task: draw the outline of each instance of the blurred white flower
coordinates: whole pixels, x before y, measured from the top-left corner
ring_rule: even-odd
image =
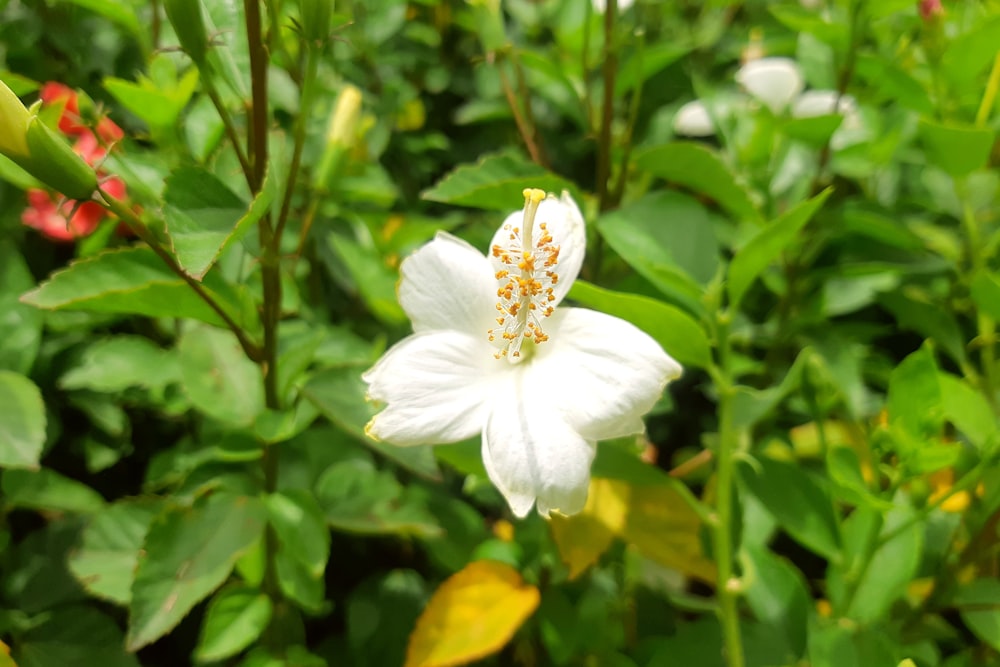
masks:
[[[841,95],[835,90],[809,90],[800,95],[793,105],[792,110],[792,116],[800,118],[806,118],[837,113],[846,117],[857,113],[857,107],[854,98],[848,95]]]
[[[812,10],[822,8],[824,0],[800,0],[800,5],[804,8]]]
[[[792,59],[777,57],[768,57],[750,61],[742,66],[735,76],[737,81],[752,96],[776,113],[783,112],[802,91],[804,87],[804,81],[798,65]]]
[[[592,5],[595,12],[603,14],[606,10],[607,6],[607,0],[592,0]],[[635,0],[618,0],[617,5],[618,12],[624,11],[634,5]]]
[[[676,134],[684,136],[697,137],[707,137],[715,134],[714,124],[706,106],[700,100],[694,100],[683,105],[676,113],[673,120],[673,127]]]
[[[557,308],[580,270],[585,250],[585,225],[578,207],[565,192],[559,200],[538,190],[525,190],[525,208],[508,216],[493,238],[490,259],[465,242],[442,232],[402,263],[399,301],[413,323],[414,333],[392,347],[364,377],[370,398],[386,405],[365,428],[370,436],[400,445],[457,442],[481,432],[483,461],[489,476],[519,518],[526,516],[535,502],[542,516],[554,509],[569,515],[584,508],[596,441],[642,432],[642,415],[652,407],[668,381],[679,376],[682,368],[645,333],[619,318],[580,308]]]

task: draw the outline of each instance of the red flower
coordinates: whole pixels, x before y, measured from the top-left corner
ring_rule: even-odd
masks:
[[[76,91],[63,84],[55,82],[46,82],[39,93],[44,105],[63,105],[63,111],[59,121],[59,129],[66,134],[79,136],[91,134],[91,128],[81,123],[82,119],[79,110],[78,97]],[[123,130],[109,118],[104,116],[97,122],[96,131],[102,143],[109,144],[122,139],[124,135]]]
[[[932,21],[944,15],[945,10],[940,0],[920,0],[918,7],[921,18],[925,21]]]
[[[46,190],[30,188],[27,192],[28,206],[22,213],[22,221],[25,225],[36,229],[51,240],[60,241],[70,241],[92,234],[103,219],[113,216],[95,201],[80,202],[55,196]],[[59,129],[68,136],[77,138],[72,148],[89,166],[98,167],[107,155],[107,147],[124,136],[123,130],[105,116],[96,124],[96,131],[81,123],[76,92],[61,83],[49,82],[44,85],[41,91],[41,99],[45,105],[62,105],[62,113],[59,122]],[[121,179],[113,176],[102,179],[101,190],[116,199],[125,199],[126,187]]]

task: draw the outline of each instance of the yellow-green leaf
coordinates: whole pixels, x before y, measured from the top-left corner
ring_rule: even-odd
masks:
[[[630,489],[627,483],[616,480],[593,478],[590,484],[587,502],[582,512],[572,516],[552,515],[550,524],[554,541],[562,559],[569,568],[569,578],[574,579],[595,563],[611,545],[615,537],[622,532],[627,517]]]
[[[538,606],[541,595],[536,587],[525,584],[517,571],[501,562],[483,560],[471,563],[445,581],[436,591],[418,620],[409,642],[405,667],[447,667],[464,664],[497,652],[508,642],[516,631]]]

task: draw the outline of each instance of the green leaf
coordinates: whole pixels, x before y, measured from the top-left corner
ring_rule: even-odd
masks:
[[[131,667],[141,667],[138,659],[123,649],[122,633],[113,619],[92,607],[81,605],[65,605],[47,611],[38,619],[39,623],[18,639],[14,656],[19,667],[66,667],[70,666]]]
[[[920,563],[923,544],[923,524],[914,520],[913,509],[898,508],[883,516],[879,512],[860,507],[843,523],[844,553],[843,565],[834,567],[829,579],[831,601],[836,611],[861,624],[874,623],[884,619],[894,601],[904,594]],[[872,553],[867,550],[872,543],[878,544]],[[846,609],[838,608],[846,603]],[[854,592],[844,594],[845,590]]]
[[[924,346],[904,359],[890,374],[887,401],[889,425],[900,425],[906,433],[917,438],[929,437],[940,433],[943,416],[942,396],[937,365],[929,348]]]
[[[131,387],[144,387],[150,389],[161,389],[181,379],[175,356],[171,351],[163,349],[147,338],[131,335],[121,335],[96,340],[87,346],[80,357],[59,379],[58,385],[65,390],[86,389],[106,393],[119,393]]]
[[[560,193],[563,189],[572,191],[576,190],[571,183],[547,171],[543,168],[513,152],[501,152],[485,156],[473,165],[461,165],[444,177],[432,188],[422,193],[422,199],[483,209],[510,212],[518,209],[523,205],[523,189],[528,188],[539,188],[547,192]]]
[[[133,36],[142,40],[147,37],[146,27],[141,24],[135,12],[131,3],[114,0],[68,0],[71,3],[96,13],[128,30]]]
[[[832,191],[828,188],[813,198],[797,205],[766,226],[758,232],[738,251],[730,264],[727,285],[728,294],[731,307],[736,308],[753,282],[765,269],[795,238],[798,233],[809,221],[823,204]]]
[[[962,92],[967,92],[974,87],[981,91],[980,76],[995,58],[996,46],[1000,41],[1000,17],[994,16],[973,22],[971,29],[949,41],[941,60],[942,70],[948,82]]]
[[[891,100],[909,109],[922,114],[934,114],[934,105],[925,87],[893,61],[881,56],[857,53],[856,69],[858,76],[868,84],[872,90],[885,99]]]
[[[819,478],[805,472],[800,466],[762,457],[754,465],[743,464],[738,467],[741,482],[766,508],[788,534],[804,546],[829,559],[835,558],[840,551],[840,536],[831,498],[828,491]]]
[[[275,555],[275,567],[279,586],[283,594],[289,599],[311,614],[321,614],[324,608],[325,590],[325,584],[322,574],[318,575],[313,574],[303,562],[286,548],[281,548]]]
[[[950,374],[940,373],[938,379],[944,417],[969,439],[981,452],[985,451],[990,440],[998,435],[998,423],[992,409],[984,396],[962,380]]]
[[[0,368],[26,374],[31,370],[38,352],[41,341],[43,316],[37,309],[20,302],[20,295],[35,286],[35,281],[21,253],[12,243],[0,242]]]
[[[895,318],[898,327],[917,332],[924,337],[933,338],[936,344],[956,362],[961,365],[967,363],[966,339],[957,322],[953,313],[938,304],[927,301],[922,295],[904,290],[882,293],[878,298],[879,303],[887,308]]]
[[[422,500],[417,493],[417,487],[405,488],[398,482],[391,472],[377,470],[370,461],[356,459],[334,464],[327,469],[316,483],[316,496],[325,513],[328,524],[338,530],[366,534],[408,534],[423,537],[433,537],[440,534],[440,529],[429,514]]]
[[[145,77],[140,76],[137,83],[113,77],[107,77],[103,82],[104,88],[126,108],[147,124],[154,133],[166,132],[176,124],[181,112],[195,91],[198,81],[198,69],[190,68],[172,87],[165,87],[156,83]]]
[[[919,125],[919,133],[929,162],[939,167],[953,177],[961,177],[986,166],[994,143],[995,134],[992,129],[967,125],[950,124],[946,125],[922,118]]]
[[[574,284],[569,293],[570,298],[584,305],[628,321],[651,336],[669,354],[682,364],[705,368],[711,364],[711,354],[708,339],[699,323],[686,313],[678,308],[648,297],[615,292],[578,280]]]
[[[715,152],[700,144],[689,142],[673,142],[648,149],[637,155],[635,161],[638,168],[673,183],[677,183],[713,199],[724,209],[739,220],[761,221],[761,216],[746,190],[737,181],[732,173]]]
[[[328,243],[349,274],[356,289],[370,310],[380,321],[391,326],[405,324],[409,319],[399,305],[396,294],[397,272],[388,267],[379,253],[374,247],[363,245],[338,233],[330,233],[327,237]]]
[[[105,506],[105,502],[99,493],[82,483],[71,479],[47,468],[32,471],[8,469],[3,472],[0,486],[8,506],[41,510],[87,514],[96,513]]]
[[[197,167],[183,167],[173,172],[166,180],[164,215],[174,251],[180,264],[188,274],[200,280],[227,247],[241,238],[261,217],[268,209],[274,197],[274,188],[266,183],[248,209],[246,204],[212,173]]]
[[[65,269],[53,273],[46,282],[22,297],[22,301],[40,308],[55,310],[81,310],[93,312],[130,314],[157,317],[191,318],[222,327],[226,322],[212,309],[148,247],[138,246],[117,250],[110,250],[91,257],[73,262]],[[203,283],[204,288],[233,320],[251,331],[256,327],[254,314],[249,311],[240,292],[217,276],[211,275]]]
[[[777,638],[782,639],[787,652],[784,664],[795,664],[806,650],[807,626],[812,601],[800,572],[786,560],[771,553],[766,547],[755,546],[747,549],[748,561],[753,567],[752,575],[746,578],[750,583],[745,592],[746,598],[757,619],[770,627]]]
[[[982,271],[975,276],[971,285],[971,295],[978,309],[995,320],[1000,320],[1000,276],[993,272],[987,271]]]
[[[661,43],[641,46],[629,57],[622,64],[618,71],[615,81],[615,94],[616,98],[622,97],[632,89],[642,85],[649,78],[691,52],[691,46],[671,40],[667,40]]]
[[[127,650],[135,651],[168,633],[197,604],[225,581],[237,560],[261,538],[265,523],[265,510],[258,499],[215,493],[204,503],[193,508],[177,508],[161,513],[151,525],[140,555],[132,589],[127,638]]]
[[[330,555],[331,538],[322,509],[312,495],[302,489],[270,494],[265,500],[270,525],[272,526],[282,547],[294,558],[300,561],[307,569],[313,578],[319,578],[323,573]]]
[[[106,507],[95,514],[83,532],[78,548],[71,553],[68,560],[69,570],[90,594],[123,606],[128,605],[131,598],[131,589],[139,554],[149,527],[160,508],[158,501],[138,500],[125,500]]]
[[[596,224],[599,233],[624,260],[674,302],[696,315],[705,309],[701,301],[704,285],[715,275],[719,260],[719,249],[708,213],[698,201],[675,191],[653,193],[601,217]]]
[[[269,597],[258,590],[247,587],[231,587],[221,591],[208,604],[199,639],[193,655],[194,659],[199,662],[211,662],[225,660],[244,650],[255,642],[266,628],[271,619],[273,607]]]
[[[302,390],[303,396],[315,404],[326,418],[359,441],[402,466],[426,479],[440,480],[440,472],[430,446],[399,447],[373,440],[363,433],[365,426],[378,410],[366,400],[366,386],[360,377],[361,369],[357,367],[326,369],[314,376]]]
[[[227,331],[200,326],[190,327],[181,337],[177,345],[182,386],[197,410],[226,424],[249,426],[264,409],[264,397],[263,384],[259,367],[247,358],[235,337]]]
[[[992,577],[981,577],[961,588],[954,598],[954,604],[958,607],[962,620],[979,639],[988,644],[996,650],[1000,651],[1000,580]]]
[[[10,371],[0,370],[0,467],[9,468],[37,468],[46,435],[46,418],[44,402],[40,390],[31,380],[19,374]]]

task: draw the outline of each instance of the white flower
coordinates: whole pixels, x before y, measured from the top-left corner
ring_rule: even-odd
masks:
[[[800,118],[806,118],[825,115],[838,114],[845,116],[850,116],[857,113],[857,108],[854,98],[848,95],[841,95],[835,90],[809,90],[799,96],[792,108],[792,116]]]
[[[736,80],[746,89],[749,94],[768,107],[775,113],[781,113],[804,89],[804,80],[797,64],[792,59],[776,57],[767,57],[748,62],[736,73]]]
[[[694,100],[683,105],[677,112],[673,120],[673,128],[678,135],[696,137],[707,137],[715,134],[714,124],[706,106],[700,100]]]
[[[607,5],[607,0],[592,0],[592,5],[596,13],[602,14],[606,11]],[[635,0],[618,0],[617,5],[617,11],[622,12],[630,8],[634,4]]]
[[[482,434],[482,455],[487,473],[518,517],[525,517],[534,503],[543,516],[555,509],[568,515],[580,511],[585,503],[596,441],[642,432],[642,415],[652,407],[668,381],[679,376],[682,368],[646,334],[619,318],[581,308],[556,308],[578,274],[586,248],[583,216],[567,193],[559,200],[538,190],[525,190],[525,210],[510,214],[494,236],[489,260],[466,242],[442,232],[402,263],[399,301],[411,319],[415,333],[394,345],[378,363],[364,375],[370,398],[386,405],[365,428],[370,436],[400,445],[447,443]]]

